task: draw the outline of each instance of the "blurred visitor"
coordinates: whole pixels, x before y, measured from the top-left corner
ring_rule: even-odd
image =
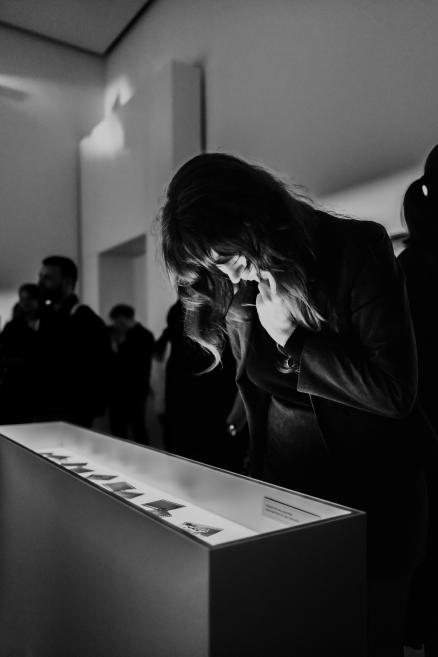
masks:
[[[438,436],[438,392],[436,382],[436,374],[438,366],[437,312],[433,299],[433,291],[438,288],[438,257],[436,252],[438,237],[438,146],[435,146],[427,158],[424,175],[412,183],[406,191],[403,202],[403,216],[409,232],[405,250],[398,257],[404,270],[416,341],[418,358],[418,401]],[[419,647],[424,643],[425,657],[438,656],[438,472],[436,455],[430,456],[426,473],[429,513],[429,539],[427,556],[415,578],[409,612],[408,643],[414,647]]]
[[[12,318],[5,326],[0,336],[0,354],[2,370],[0,393],[0,423],[13,423],[30,422],[35,414],[36,395],[35,391],[38,387],[36,360],[38,349],[38,333],[40,324],[41,302],[41,297],[38,285],[30,283],[21,285],[18,292],[19,300],[13,307]]]
[[[209,356],[196,344],[185,336],[184,327],[184,313],[181,301],[179,299],[169,310],[167,317],[167,326],[156,343],[155,352],[157,358],[163,358],[168,344],[171,350],[166,364],[165,399],[165,415],[163,419],[164,445],[167,451],[208,464],[234,471],[241,471],[245,448],[243,436],[232,436],[227,429],[227,418],[238,393],[235,381],[235,362],[229,344],[225,347],[221,367],[202,376],[197,375],[207,368],[210,362]]]
[[[146,421],[146,408],[147,398],[150,391],[150,379],[152,355],[154,344],[154,335],[135,319],[135,309],[126,304],[120,304],[113,307],[110,313],[111,325],[109,330],[112,352],[110,383],[109,410],[111,433],[122,438],[131,438],[139,443],[145,444],[149,443]]]
[[[52,256],[43,260],[39,277],[39,285],[45,304],[42,310],[40,324],[39,383],[38,420],[43,421],[64,420],[81,426],[90,427],[94,419],[104,414],[107,404],[107,386],[110,356],[110,347],[106,325],[93,310],[80,302],[75,292],[78,276],[77,266],[70,258],[59,256]]]

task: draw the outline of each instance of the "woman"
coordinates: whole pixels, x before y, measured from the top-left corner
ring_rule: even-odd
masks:
[[[213,354],[215,364],[219,363],[223,335],[228,332],[238,364],[236,379],[246,409],[251,441],[249,460],[252,476],[368,511],[369,655],[402,655],[402,621],[410,580],[423,551],[425,494],[422,466],[428,432],[416,410],[416,355],[403,280],[385,230],[375,223],[352,221],[319,211],[300,195],[289,192],[285,185],[265,170],[226,154],[203,154],[184,164],[171,181],[161,219],[164,258],[169,271],[176,279],[185,308],[188,334]]]

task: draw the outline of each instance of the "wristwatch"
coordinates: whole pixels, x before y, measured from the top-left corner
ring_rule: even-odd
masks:
[[[299,375],[300,369],[300,364],[301,356],[306,336],[306,330],[298,325],[292,335],[284,346],[277,343],[276,344],[277,349],[283,357],[281,367],[284,372],[293,372]]]
[[[276,342],[276,347],[279,352],[283,357],[281,365],[282,370],[294,372],[299,374],[299,363],[297,363],[292,355],[285,351],[283,347]]]

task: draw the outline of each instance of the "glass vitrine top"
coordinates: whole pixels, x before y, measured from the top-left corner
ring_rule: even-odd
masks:
[[[351,514],[353,510],[322,500],[185,459],[157,450],[64,423],[35,424],[0,426],[0,433],[5,437],[25,447],[79,479],[99,488],[133,506],[147,514],[211,545],[217,545],[258,535]]]

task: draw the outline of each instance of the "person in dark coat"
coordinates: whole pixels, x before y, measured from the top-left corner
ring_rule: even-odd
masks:
[[[39,277],[39,286],[45,302],[41,315],[39,334],[40,341],[39,364],[39,378],[38,421],[49,421],[62,420],[86,427],[90,427],[94,419],[103,415],[106,409],[108,400],[108,375],[111,352],[107,329],[101,318],[87,305],[81,304],[75,292],[78,274],[77,266],[71,259],[61,256],[52,256],[45,259],[42,264]]]
[[[438,147],[434,147],[427,160],[424,175],[409,186],[403,199],[403,214],[409,233],[405,249],[398,257],[405,274],[417,347],[419,372],[418,401],[438,436],[438,390],[437,386],[438,352],[437,325],[438,313],[430,293],[438,288],[438,258],[436,252],[438,236]],[[428,554],[415,579],[410,611],[410,624],[407,635],[411,646],[420,647],[423,643],[426,657],[438,656],[438,469],[433,458],[426,469],[429,505],[429,531]]]
[[[38,285],[28,283],[20,286],[18,293],[19,301],[14,307],[12,319],[5,326],[0,336],[0,357],[2,368],[2,373],[0,389],[0,422],[5,424],[14,423],[31,422],[35,413],[38,384],[36,362],[39,346],[38,337],[41,309],[41,297]]]
[[[406,605],[413,574],[424,555],[426,535],[426,492],[423,467],[435,445],[435,437],[417,407],[417,365],[414,339],[404,280],[385,229],[377,223],[337,217],[318,209],[264,169],[227,154],[201,154],[183,165],[170,183],[161,216],[163,255],[169,271],[176,281],[186,310],[189,335],[211,351],[215,364],[219,364],[224,332],[229,335],[237,363],[237,382],[246,410],[250,435],[250,466],[253,477],[367,511],[368,655],[389,657],[401,656]]]
[[[135,319],[135,309],[125,304],[118,304],[112,308],[109,315],[112,323],[109,329],[112,351],[112,361],[110,381],[110,393],[109,412],[111,432],[115,435],[124,438],[131,438],[141,444],[147,445],[149,441],[146,423],[146,404],[150,389],[151,362],[154,344],[154,335]]]
[[[184,331],[184,310],[181,301],[177,300],[169,310],[167,317],[167,325],[155,346],[155,354],[158,359],[162,358],[167,346],[170,345],[170,352],[166,363],[165,386],[164,446],[167,451],[208,464],[234,471],[240,471],[243,464],[245,445],[241,437],[231,436],[227,429],[227,418],[236,396],[237,390],[235,382],[235,363],[229,343],[224,350],[221,367],[202,376],[198,375],[209,366],[209,359],[205,351],[197,344],[187,338]]]

